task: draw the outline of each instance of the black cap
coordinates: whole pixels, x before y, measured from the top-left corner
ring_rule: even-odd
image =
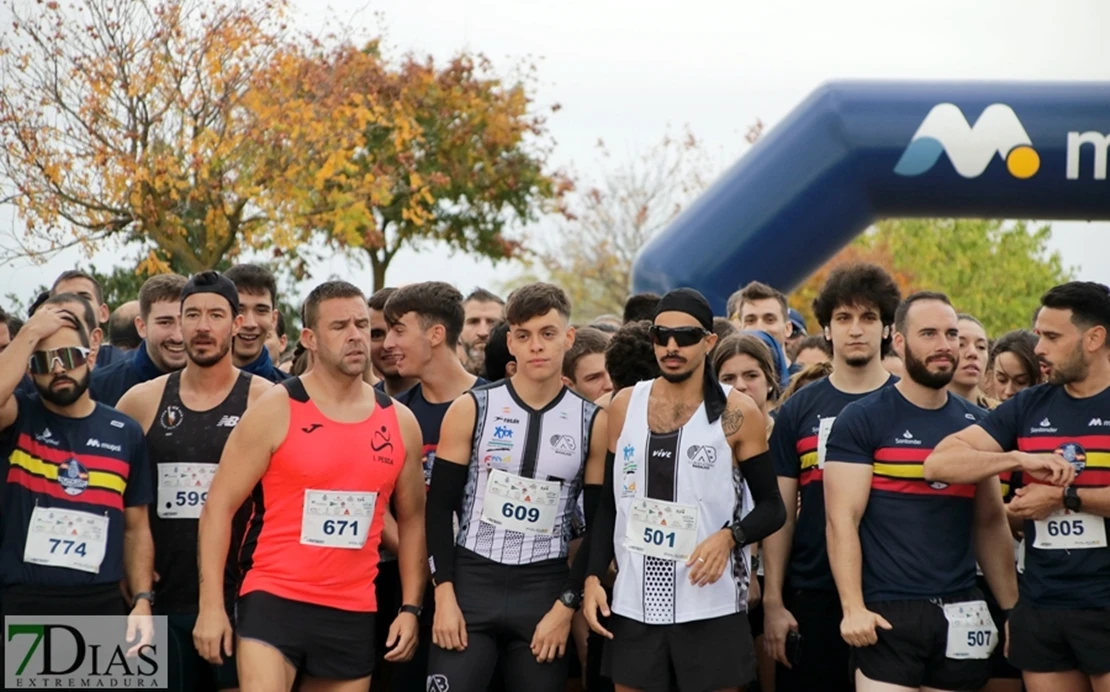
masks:
[[[181,302],[191,295],[201,293],[213,293],[225,297],[231,306],[232,314],[238,313],[240,303],[237,288],[233,282],[215,270],[207,270],[199,273],[190,278],[182,290],[181,295]]]

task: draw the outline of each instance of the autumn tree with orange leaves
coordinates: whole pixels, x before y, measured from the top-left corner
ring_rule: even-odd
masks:
[[[557,209],[569,182],[547,167],[546,117],[536,108],[531,95],[535,69],[526,65],[514,79],[502,80],[482,55],[461,54],[443,65],[408,54],[398,61],[385,60],[376,41],[361,48],[346,42],[331,46],[318,43],[293,47],[276,57],[265,79],[271,88],[256,92],[255,112],[272,125],[266,134],[267,147],[283,175],[272,184],[276,205],[286,218],[296,219],[303,240],[320,236],[335,247],[363,254],[371,266],[375,291],[385,285],[386,271],[399,250],[437,240],[453,250],[477,253],[496,260],[512,257],[521,248],[511,229]]]
[[[35,257],[78,244],[92,252],[109,239],[138,243],[151,251],[145,262],[147,272],[172,269],[188,273],[214,267],[243,249],[269,247],[285,223],[267,213],[262,195],[274,173],[260,164],[259,146],[264,128],[244,102],[283,38],[284,0],[236,4],[196,1],[82,0],[66,5],[5,0],[2,7],[13,20],[0,39],[0,71],[5,77],[0,96],[0,173],[15,190],[11,198],[27,230],[16,253]]]

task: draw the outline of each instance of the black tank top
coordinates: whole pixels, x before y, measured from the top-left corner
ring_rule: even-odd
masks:
[[[185,406],[180,397],[180,372],[174,372],[168,378],[156,416],[147,434],[147,445],[153,476],[156,498],[149,514],[155,550],[155,570],[161,579],[155,584],[158,613],[197,613],[199,594],[197,562],[198,521],[215,465],[219,462],[226,442],[247,407],[252,375],[240,370],[240,376],[224,401],[208,411],[193,411]],[[229,558],[237,555],[250,512],[248,500],[233,519]],[[238,588],[239,576],[236,559],[228,559],[225,571],[225,602],[230,609]]]

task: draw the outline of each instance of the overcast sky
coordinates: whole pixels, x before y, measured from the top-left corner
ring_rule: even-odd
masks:
[[[660,139],[669,125],[678,130],[686,125],[705,142],[724,168],[745,151],[744,132],[759,117],[771,128],[823,81],[850,78],[915,79],[1110,80],[1110,0],[867,0],[741,1],[571,0],[555,3],[520,0],[333,0],[330,4],[301,0],[294,5],[300,25],[321,26],[329,15],[368,29],[385,26],[388,44],[398,51],[430,53],[442,60],[461,49],[482,51],[501,69],[530,56],[541,60],[539,104],[559,103],[563,108],[549,120],[556,146],[554,163],[588,175],[595,162],[594,145],[601,137],[616,155],[631,157]],[[465,293],[479,281],[488,284],[516,273],[515,265],[494,266],[432,248],[398,254],[387,277],[391,285],[433,278],[455,282]],[[1081,278],[1110,282],[1110,223],[1055,223],[1052,247],[1061,251],[1066,265],[1077,267]],[[22,296],[81,259],[71,251],[40,267],[26,263],[0,267],[0,296],[13,291]],[[370,289],[371,277],[338,261],[316,268],[319,279],[334,272]],[[7,213],[0,215],[0,234],[20,231],[20,224]],[[113,254],[103,253],[94,259],[102,268],[110,265]]]

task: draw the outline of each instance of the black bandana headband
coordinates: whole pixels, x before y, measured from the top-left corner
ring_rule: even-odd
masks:
[[[693,316],[706,331],[712,331],[713,323],[713,312],[706,298],[699,292],[690,288],[679,288],[671,291],[664,295],[656,309],[655,316],[665,312],[680,312]],[[705,360],[703,378],[703,395],[707,416],[710,423],[717,421],[723,413],[727,404],[727,398],[717,379],[717,377],[707,352]]]

